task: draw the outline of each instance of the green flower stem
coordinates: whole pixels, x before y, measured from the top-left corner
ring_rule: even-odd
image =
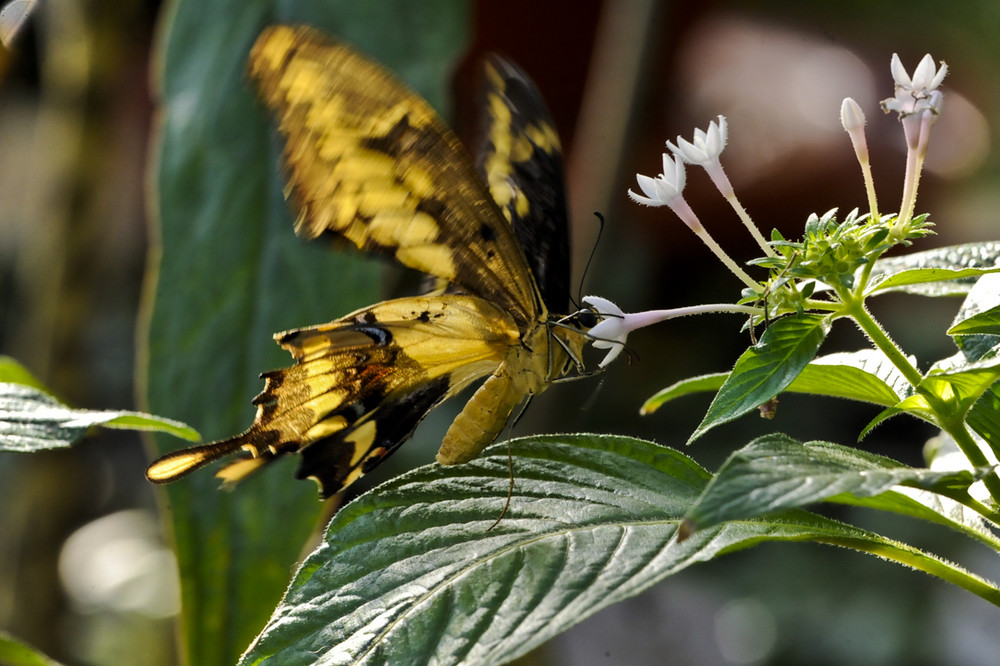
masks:
[[[734,191],[730,191],[725,197],[735,211],[742,222],[767,257],[776,257],[777,254],[754,223],[738,199]]]
[[[880,214],[878,210],[877,198],[876,194],[869,160],[866,153],[863,161],[860,160],[870,212],[873,221],[878,224],[880,220]]]
[[[746,285],[752,289],[759,289],[759,284],[737,265],[713,239],[704,228],[694,230],[696,234],[727,268]]]

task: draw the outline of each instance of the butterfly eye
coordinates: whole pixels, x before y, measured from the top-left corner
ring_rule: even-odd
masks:
[[[573,314],[571,320],[582,328],[589,329],[593,327],[598,323],[600,315],[595,310],[589,309],[583,309]]]

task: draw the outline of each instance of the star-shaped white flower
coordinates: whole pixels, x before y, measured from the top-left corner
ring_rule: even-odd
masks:
[[[692,143],[677,135],[677,143],[666,142],[667,147],[679,158],[688,164],[706,166],[718,160],[727,143],[727,126],[725,117],[719,114],[718,121],[711,121],[707,132],[696,128]]]
[[[935,116],[940,113],[943,99],[941,92],[937,89],[947,74],[947,65],[942,60],[940,68],[936,68],[932,56],[927,53],[918,65],[911,78],[899,59],[898,54],[893,53],[890,67],[895,83],[895,97],[881,101],[881,104],[886,113],[894,111],[900,114],[901,118],[926,111]]]
[[[638,184],[645,196],[637,194],[630,189],[628,191],[630,198],[637,203],[650,206],[659,206],[670,205],[683,191],[686,181],[686,174],[684,164],[680,159],[674,159],[664,152],[663,157],[663,172],[654,178],[640,174],[636,174]]]

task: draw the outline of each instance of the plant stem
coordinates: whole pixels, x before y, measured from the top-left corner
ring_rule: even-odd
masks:
[[[919,385],[923,378],[918,369],[914,367],[898,347],[879,324],[871,316],[864,307],[863,302],[852,294],[845,294],[846,298],[842,298],[844,305],[843,313],[853,318],[859,327],[878,349],[884,353],[892,363],[904,376],[911,385],[915,387]]]
[[[963,419],[959,419],[956,423],[951,420],[941,419],[941,428],[952,438],[974,467],[987,467],[991,464],[975,440],[970,435]],[[995,470],[982,480],[995,503],[1000,504],[1000,477]]]
[[[725,266],[746,285],[752,289],[759,288],[759,284],[755,281],[732,260],[711,236],[706,231],[702,230],[701,233],[695,232],[699,237]]]
[[[852,293],[844,293],[841,298],[844,303],[844,314],[851,316],[878,349],[882,351],[913,387],[917,388],[924,378],[917,368],[913,366],[903,353],[863,306],[863,302]],[[938,399],[933,396],[925,396],[928,400],[928,404],[936,415],[938,425],[952,438],[974,467],[989,466],[990,462],[969,433],[964,423],[964,414],[960,419],[950,418]],[[982,480],[994,501],[1000,504],[1000,477],[994,472]]]

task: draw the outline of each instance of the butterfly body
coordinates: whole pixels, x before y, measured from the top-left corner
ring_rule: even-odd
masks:
[[[296,361],[290,368],[264,373],[265,389],[254,401],[258,410],[251,428],[236,437],[168,454],[150,465],[146,477],[155,482],[170,482],[212,461],[241,450],[250,455],[223,468],[218,475],[228,482],[238,481],[272,459],[292,452],[302,455],[298,476],[316,479],[326,497],[358,480],[399,446],[433,407],[480,379],[487,377],[448,430],[436,459],[443,464],[465,463],[498,436],[517,406],[579,366],[587,327],[549,313],[568,302],[568,254],[557,137],[530,82],[505,61],[494,61],[487,69],[487,113],[490,129],[478,169],[456,137],[425,102],[377,64],[307,28],[276,26],[263,32],[251,52],[250,70],[285,139],[286,195],[299,213],[295,232],[308,239],[331,236],[436,277],[445,287],[436,293],[386,301],[349,314],[330,323],[276,334],[276,340]],[[522,248],[526,241],[543,248],[528,256]]]

